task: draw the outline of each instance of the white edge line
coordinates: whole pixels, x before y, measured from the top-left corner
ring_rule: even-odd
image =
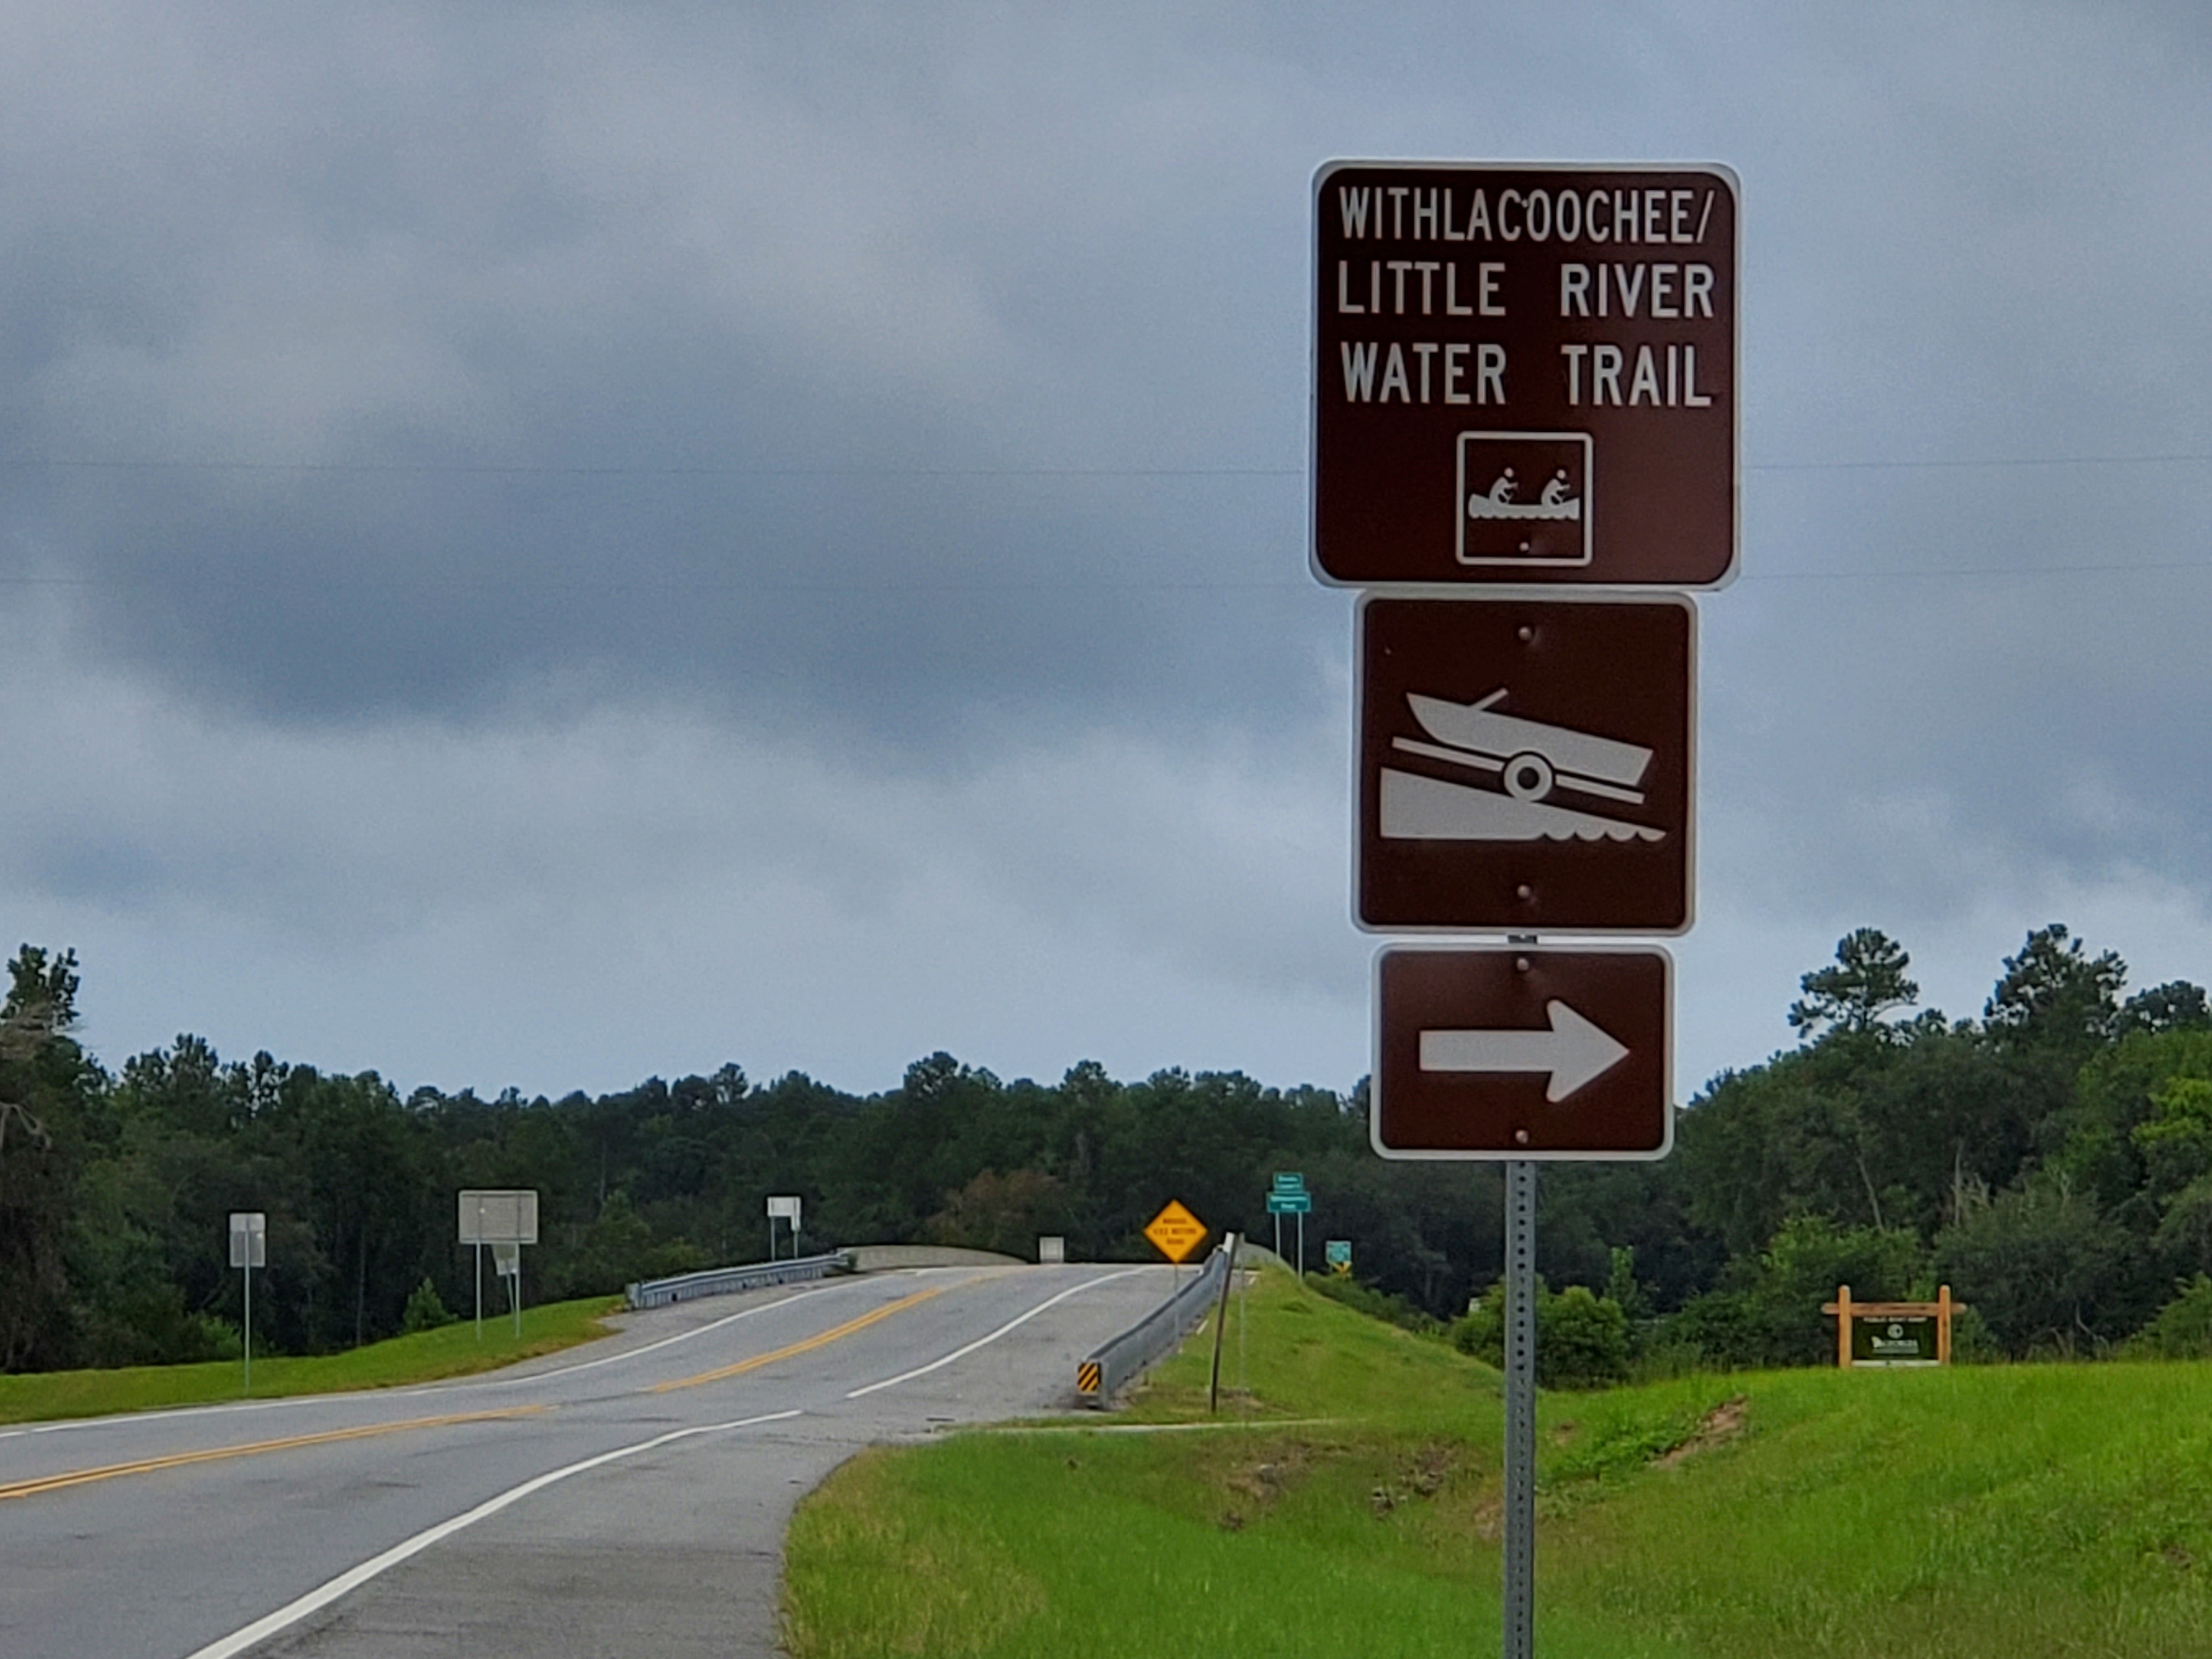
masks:
[[[946,1366],[1009,1334],[1022,1324],[1073,1295],[1142,1270],[1133,1267],[1086,1280],[1061,1291],[983,1337],[927,1364],[848,1392],[844,1397],[850,1401],[922,1376]]]
[[[436,1543],[551,1485],[583,1472],[689,1437],[799,1417],[802,1412],[793,1409],[729,1422],[680,1429],[629,1446],[619,1448],[538,1475],[464,1512],[405,1540],[240,1630],[193,1651],[186,1659],[231,1659]]]

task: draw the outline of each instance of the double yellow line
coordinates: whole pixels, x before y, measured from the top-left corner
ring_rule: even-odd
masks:
[[[782,1359],[812,1351],[869,1326],[940,1293],[941,1286],[933,1286],[911,1294],[842,1324],[781,1348],[713,1370],[656,1384],[648,1391],[658,1394],[702,1385],[738,1376]]]
[[[544,1412],[545,1406],[524,1407],[415,1419],[243,1444],[205,1449],[72,1471],[0,1486],[0,1500],[21,1498],[132,1474],[292,1449],[360,1439],[422,1428],[520,1417]]]

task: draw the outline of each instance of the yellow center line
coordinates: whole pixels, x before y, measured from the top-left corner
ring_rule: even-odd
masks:
[[[744,1373],[775,1362],[814,1350],[877,1322],[897,1312],[939,1294],[944,1287],[933,1285],[800,1341],[709,1371],[653,1385],[648,1391],[657,1394],[714,1382]]]
[[[19,1498],[123,1476],[285,1449],[359,1439],[416,1429],[532,1415],[548,1409],[543,1406],[521,1407],[415,1419],[237,1445],[218,1447],[72,1471],[0,1486],[0,1500]]]

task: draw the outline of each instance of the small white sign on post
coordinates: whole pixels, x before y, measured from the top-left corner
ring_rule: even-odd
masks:
[[[252,1269],[265,1266],[266,1212],[230,1212],[228,1217],[229,1262],[232,1267],[244,1270],[244,1315],[242,1325],[244,1373],[243,1389],[251,1394]]]
[[[229,1217],[229,1262],[232,1267],[244,1268],[265,1266],[266,1217],[264,1212],[232,1212]]]
[[[1041,1264],[1059,1264],[1066,1261],[1066,1241],[1064,1236],[1040,1236],[1038,1242],[1038,1260]]]
[[[778,1218],[787,1219],[790,1224],[794,1259],[798,1254],[797,1237],[799,1230],[803,1200],[797,1195],[769,1195],[766,1201],[766,1212],[769,1229],[770,1260],[776,1260],[775,1223]]]
[[[482,1336],[482,1255],[486,1243],[494,1246],[495,1267],[500,1261],[499,1249],[502,1245],[514,1251],[513,1291],[516,1333],[520,1334],[520,1245],[538,1243],[538,1194],[535,1189],[463,1189],[458,1196],[459,1242],[476,1246],[476,1322],[477,1340]]]
[[[508,1279],[507,1289],[515,1334],[520,1338],[520,1243],[514,1241],[491,1241],[489,1244],[495,1275]]]

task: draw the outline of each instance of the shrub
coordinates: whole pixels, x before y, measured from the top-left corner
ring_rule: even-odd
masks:
[[[2200,1273],[2178,1285],[2179,1292],[2127,1346],[2129,1353],[2167,1358],[2212,1358],[2212,1279]]]
[[[446,1307],[431,1279],[426,1275],[409,1297],[404,1311],[402,1327],[404,1332],[412,1334],[437,1328],[453,1322],[453,1316]]]
[[[1554,1295],[1539,1279],[1536,1310],[1537,1381],[1545,1388],[1595,1388],[1625,1380],[1628,1374],[1629,1340],[1627,1316],[1617,1301],[1577,1285]],[[1502,1281],[1491,1286],[1449,1330],[1449,1338],[1459,1351],[1497,1366],[1504,1364],[1504,1291]]]

